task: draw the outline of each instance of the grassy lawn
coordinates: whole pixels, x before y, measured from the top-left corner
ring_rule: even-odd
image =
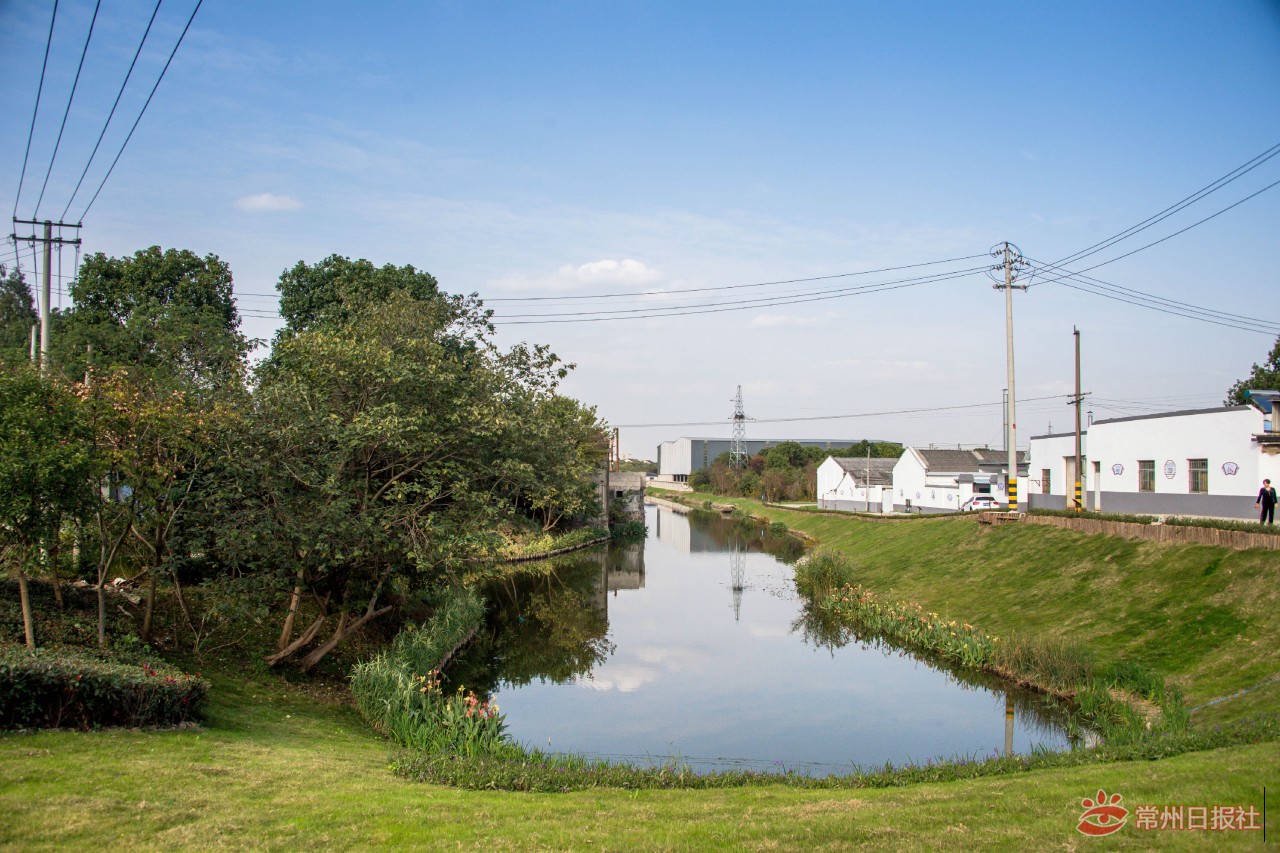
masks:
[[[1076,833],[1082,799],[1101,788],[1122,794],[1126,805],[1261,805],[1261,786],[1276,783],[1280,748],[1267,744],[1179,756],[1172,759],[1032,773],[959,784],[927,784],[898,789],[847,792],[801,791],[778,786],[705,791],[594,791],[550,795],[463,791],[408,782],[386,771],[387,748],[347,707],[280,682],[223,674],[213,676],[215,701],[206,728],[183,731],[7,734],[0,739],[0,845],[7,849],[386,848],[465,846],[498,849],[672,848],[831,849],[864,846],[875,849],[1006,848],[1072,849],[1101,843]],[[1140,832],[1130,824],[1106,841],[1107,847],[1188,849],[1259,844],[1260,833]]]

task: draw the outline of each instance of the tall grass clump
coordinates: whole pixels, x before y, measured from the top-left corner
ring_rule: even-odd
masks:
[[[504,722],[496,706],[460,687],[456,694],[446,695],[440,690],[439,669],[479,628],[485,616],[485,602],[471,589],[455,588],[444,593],[430,621],[404,629],[384,652],[355,666],[351,675],[353,697],[360,712],[374,727],[404,747],[472,755],[493,751],[503,744]]]
[[[842,588],[852,586],[855,580],[853,568],[845,557],[833,551],[820,550],[801,558],[794,564],[794,573],[796,588],[804,595],[816,601],[826,598]]]

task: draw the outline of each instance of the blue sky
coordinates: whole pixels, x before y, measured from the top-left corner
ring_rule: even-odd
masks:
[[[848,273],[980,254],[1005,239],[1039,261],[1055,261],[1134,225],[1280,143],[1280,4],[1255,0],[1215,3],[385,3],[359,13],[348,3],[232,3],[207,0],[106,188],[83,221],[86,250],[122,255],[153,244],[216,253],[233,267],[248,334],[270,337],[273,286],[284,268],[335,253],[428,269],[452,292],[477,292],[487,300],[715,287]],[[730,397],[741,383],[748,413],[760,419],[941,407],[937,413],[748,426],[752,437],[881,437],[921,444],[1000,443],[1000,408],[948,411],[944,407],[998,401],[1005,383],[1002,298],[981,275],[858,296],[713,314],[607,322],[499,326],[500,342],[543,341],[578,367],[564,388],[622,428],[624,451],[648,457],[663,437],[729,434]],[[1276,336],[1194,321],[1045,283],[1015,297],[1020,438],[1070,423],[1064,400],[1030,400],[1071,391],[1072,326],[1084,334],[1084,383],[1097,417],[1211,405],[1270,348]],[[1280,324],[1280,186],[1178,237],[1092,272],[1109,283],[1224,312]],[[40,216],[58,217],[71,194],[155,4],[104,0]],[[52,3],[1,0],[0,191],[11,206],[16,195]],[[32,216],[94,6],[89,0],[62,0],[18,216]],[[86,185],[96,188],[195,2],[167,0]],[[1077,265],[1079,270],[1170,234],[1280,179],[1279,156],[1175,216]],[[501,314],[680,304],[682,296],[588,302],[489,303]],[[890,275],[744,290],[743,295],[777,294],[889,279]],[[640,428],[628,425],[706,421],[724,426]],[[83,189],[67,215],[74,220],[88,201]]]

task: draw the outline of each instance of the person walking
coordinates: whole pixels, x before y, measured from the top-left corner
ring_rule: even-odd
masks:
[[[1257,499],[1255,503],[1255,508],[1261,507],[1259,523],[1273,525],[1277,500],[1276,488],[1272,487],[1270,479],[1264,479]]]

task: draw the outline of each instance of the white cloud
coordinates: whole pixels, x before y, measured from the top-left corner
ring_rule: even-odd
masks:
[[[773,314],[761,314],[752,318],[750,327],[754,329],[763,329],[784,328],[807,327],[821,325],[826,322],[826,318]]]
[[[554,291],[572,290],[586,286],[603,287],[615,286],[626,287],[647,286],[664,279],[661,272],[634,258],[619,259],[603,259],[577,265],[567,264],[560,266],[554,273],[543,275],[512,274],[492,282],[491,286],[500,290],[523,291],[531,290]]]
[[[562,266],[557,272],[560,277],[585,283],[645,283],[655,281],[661,278],[661,273],[649,267],[641,261],[629,258],[620,260],[607,259],[585,263],[575,267],[571,265]]]
[[[260,194],[245,196],[237,200],[236,206],[242,210],[253,212],[288,211],[300,210],[303,206],[300,201],[290,196],[267,193]]]

